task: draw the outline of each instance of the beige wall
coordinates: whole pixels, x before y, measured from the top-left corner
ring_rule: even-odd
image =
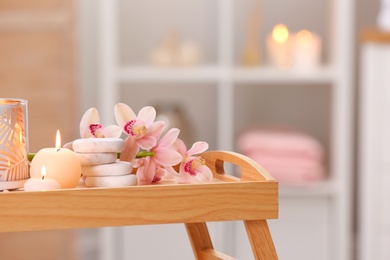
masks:
[[[77,113],[79,101],[77,72],[75,52],[76,48],[75,35],[75,12],[73,1],[65,0],[19,0],[11,1],[11,0],[0,1],[0,96],[4,98],[23,98],[28,100],[30,152],[36,152],[41,148],[54,146],[56,129],[60,129],[63,141],[69,141],[75,138],[78,122]],[[4,233],[0,234],[0,259],[25,260],[23,259],[44,260],[61,259],[71,260],[76,258],[75,243],[75,235],[73,231],[51,231],[44,232],[14,233],[10,234]]]

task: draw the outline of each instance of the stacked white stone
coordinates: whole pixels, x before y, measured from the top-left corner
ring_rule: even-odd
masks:
[[[79,159],[82,167],[82,172],[86,187],[120,187],[137,185],[137,177],[132,173],[132,167],[131,163],[117,160],[117,153],[122,151],[124,147],[124,141],[119,138],[87,138],[83,139],[78,139],[73,142],[72,148]]]

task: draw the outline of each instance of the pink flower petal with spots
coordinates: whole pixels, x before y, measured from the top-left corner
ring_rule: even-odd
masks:
[[[89,138],[94,137],[92,133],[91,134],[90,125],[93,124],[98,124],[100,123],[100,119],[99,114],[97,109],[92,107],[85,112],[80,122],[80,137],[83,138]]]
[[[116,121],[118,125],[122,128],[124,127],[126,123],[136,118],[136,115],[132,109],[127,105],[123,103],[119,103],[114,106],[114,112]]]
[[[183,162],[180,166],[180,174],[178,178],[177,179],[178,183],[192,183],[194,178],[194,177],[187,173],[186,171],[185,173],[184,166]]]

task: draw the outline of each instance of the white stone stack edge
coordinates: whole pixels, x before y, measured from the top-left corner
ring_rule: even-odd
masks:
[[[121,161],[117,160],[117,153],[122,151],[124,147],[124,140],[117,138],[86,138],[84,139],[78,139],[73,142],[72,147],[76,155],[79,159],[82,167],[82,172],[86,187],[121,187],[137,185],[137,179],[136,175],[132,174],[132,164],[129,162]]]

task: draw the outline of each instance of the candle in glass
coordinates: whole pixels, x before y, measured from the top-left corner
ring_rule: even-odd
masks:
[[[0,190],[11,189],[15,189],[23,187],[24,182],[29,178],[27,157],[28,149],[28,135],[27,100],[11,98],[0,98],[0,136],[3,136],[0,139]]]

